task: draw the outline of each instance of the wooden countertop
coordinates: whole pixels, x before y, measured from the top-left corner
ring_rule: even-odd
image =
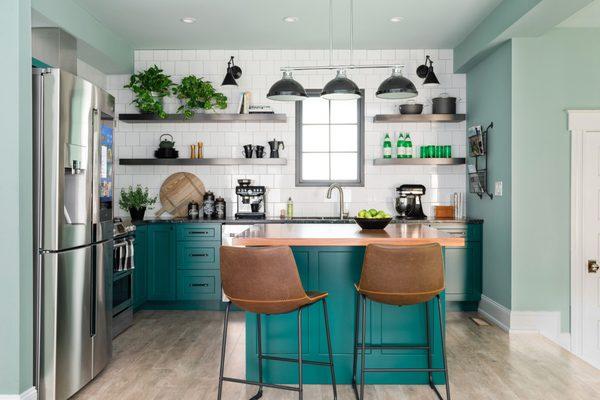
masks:
[[[416,224],[389,224],[385,230],[362,230],[357,224],[265,224],[263,225],[256,225],[235,236],[232,241],[232,245],[243,246],[278,246],[282,245],[293,246],[365,246],[373,243],[399,245],[410,245],[430,243],[438,243],[443,246],[463,247],[465,243],[464,238],[437,230],[424,225]]]

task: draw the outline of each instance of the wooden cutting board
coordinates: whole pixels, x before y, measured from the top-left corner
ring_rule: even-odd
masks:
[[[163,183],[159,193],[162,208],[155,213],[156,216],[161,216],[165,211],[176,217],[187,217],[187,207],[189,202],[194,201],[201,205],[203,201],[203,197],[206,191],[203,183],[195,174],[184,172],[181,172],[170,175]]]

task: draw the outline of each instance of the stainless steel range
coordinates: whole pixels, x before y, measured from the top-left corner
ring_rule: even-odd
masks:
[[[124,331],[133,324],[133,285],[135,264],[134,259],[135,225],[128,220],[123,221],[121,218],[114,218],[114,224],[113,235],[114,239],[113,262],[113,285],[112,308],[112,337],[115,337]]]

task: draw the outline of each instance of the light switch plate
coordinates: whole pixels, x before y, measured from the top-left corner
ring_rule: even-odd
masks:
[[[495,182],[495,186],[494,195],[497,196],[502,196],[503,194],[503,182],[501,181],[497,181]]]

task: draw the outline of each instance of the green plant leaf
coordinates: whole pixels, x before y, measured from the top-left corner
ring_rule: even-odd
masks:
[[[183,114],[185,119],[191,118],[194,112],[199,109],[212,110],[216,108],[223,109],[227,108],[227,97],[221,93],[217,92],[214,88],[211,83],[193,75],[190,75],[183,78],[180,84],[173,88],[173,94],[182,101],[182,105],[178,108],[178,112]]]
[[[156,203],[157,197],[150,197],[148,188],[142,188],[142,186],[138,184],[135,188],[133,186],[129,186],[128,190],[121,189],[119,203],[120,208],[127,211],[132,208],[138,209],[146,207],[147,208],[151,208]]]
[[[123,86],[132,90],[136,97],[132,102],[142,113],[151,113],[162,118],[166,118],[161,99],[171,94],[171,88],[175,85],[168,75],[164,74],[162,69],[154,65],[146,70],[133,74],[130,78],[129,84]]]

